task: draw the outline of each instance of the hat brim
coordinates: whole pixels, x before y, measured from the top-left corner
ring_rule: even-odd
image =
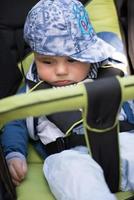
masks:
[[[98,37],[97,38],[97,39],[93,45],[91,46],[92,45],[87,46],[87,48],[76,54],[72,55],[69,56],[74,59],[82,62],[91,63],[95,63],[103,61],[109,58],[113,58],[114,53],[115,55],[116,50],[115,48],[103,40]]]

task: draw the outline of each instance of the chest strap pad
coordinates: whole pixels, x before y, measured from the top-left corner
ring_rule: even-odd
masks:
[[[118,80],[114,77],[110,77],[108,78],[102,79],[98,81],[92,82],[89,84],[85,83],[85,85],[87,92],[88,106],[87,111],[86,121],[88,129],[88,134],[89,142],[93,158],[96,160],[103,169],[104,173],[105,179],[109,187],[112,192],[117,192],[119,188],[119,178],[120,174],[119,170],[120,168],[119,157],[118,134],[118,130],[117,115],[120,107],[121,99],[121,93],[120,86]]]

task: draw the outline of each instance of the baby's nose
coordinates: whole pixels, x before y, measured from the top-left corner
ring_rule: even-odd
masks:
[[[56,74],[59,75],[67,75],[68,73],[68,66],[61,64],[57,66],[56,70]]]

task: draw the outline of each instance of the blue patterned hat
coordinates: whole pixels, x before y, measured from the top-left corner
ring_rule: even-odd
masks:
[[[24,36],[25,40],[30,46],[32,50],[38,53],[43,55],[56,56],[68,56],[79,61],[91,63],[94,63],[102,61],[112,56],[114,49],[113,47],[101,39],[97,37],[97,36],[92,26],[88,15],[83,5],[79,1],[75,0],[40,0],[29,12],[25,23],[24,30]]]

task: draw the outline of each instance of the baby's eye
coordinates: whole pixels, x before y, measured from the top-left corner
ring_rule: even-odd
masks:
[[[51,64],[51,61],[43,61],[44,64]]]
[[[77,62],[76,60],[72,59],[68,59],[68,62],[72,63]]]

